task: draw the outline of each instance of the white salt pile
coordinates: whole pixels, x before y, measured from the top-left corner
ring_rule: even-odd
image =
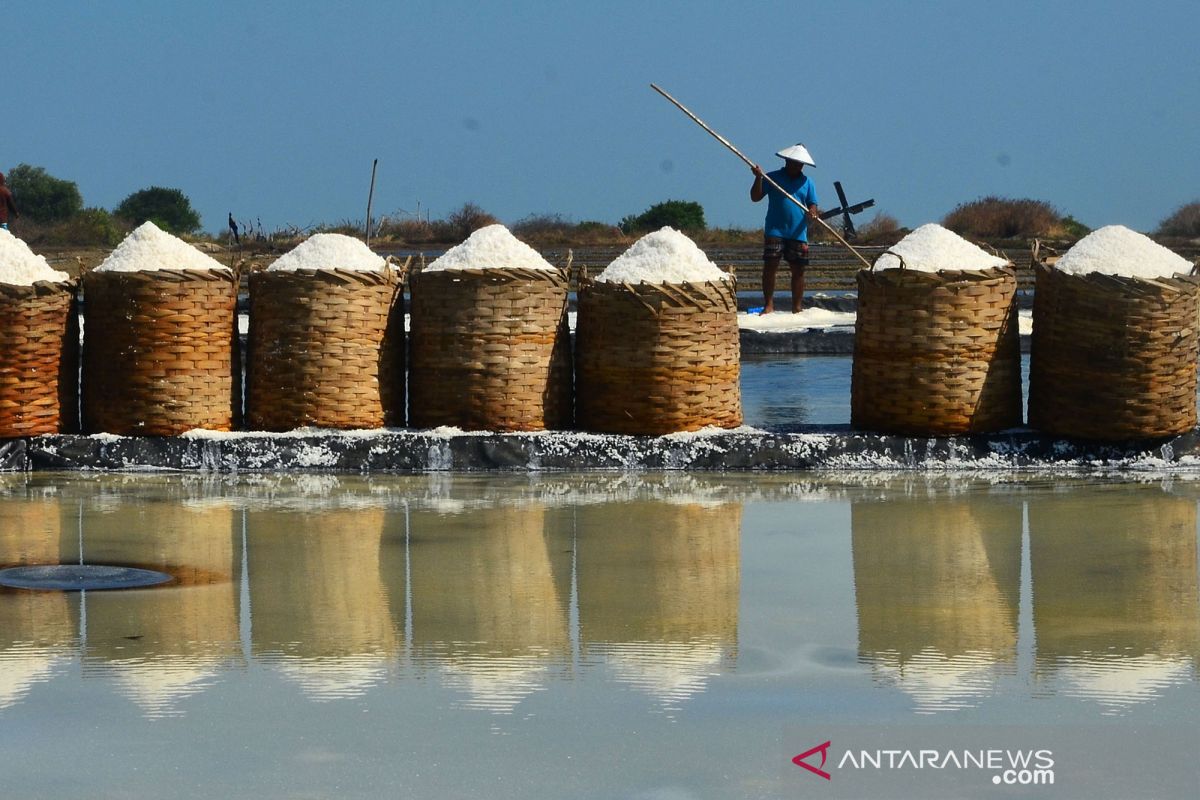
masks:
[[[333,233],[320,233],[312,236],[268,266],[268,271],[332,269],[340,269],[352,271],[384,271],[387,266],[386,260],[369,249],[362,241],[349,236]]]
[[[0,282],[15,285],[30,285],[39,281],[60,282],[70,279],[68,274],[51,268],[44,257],[33,253],[26,243],[5,229],[0,228]]]
[[[169,269],[180,270],[204,270],[227,269],[224,265],[185,242],[161,230],[151,222],[147,221],[130,233],[96,270],[101,271],[120,271],[127,272]]]
[[[544,270],[557,269],[548,262],[535,250],[517,239],[500,223],[475,230],[465,241],[449,250],[425,267],[425,271],[472,269],[517,268]]]
[[[1187,260],[1143,235],[1120,225],[1113,225],[1100,228],[1087,235],[1067,251],[1054,266],[1058,270],[1075,275],[1085,275],[1091,273],[1150,279],[1191,272],[1192,266]]]
[[[1004,266],[1009,262],[1004,258],[993,255],[938,224],[930,223],[917,228],[891,247],[876,261],[876,269],[889,269],[901,267],[901,259],[892,254],[899,254],[903,259],[904,268],[920,271],[933,272],[941,270],[981,270]]]
[[[595,280],[602,282],[663,284],[689,282],[695,283],[730,279],[730,275],[714,264],[692,240],[677,230],[669,227],[664,227],[659,230],[643,236],[607,267]]]

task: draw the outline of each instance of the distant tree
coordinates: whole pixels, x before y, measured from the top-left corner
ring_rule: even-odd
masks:
[[[6,182],[14,195],[19,209],[24,217],[37,222],[48,223],[64,221],[79,212],[83,206],[82,198],[76,183],[51,176],[44,168],[22,163],[12,168],[6,175]]]
[[[667,226],[686,231],[703,231],[706,227],[703,208],[698,202],[669,200],[654,205],[641,214],[625,216],[619,223],[620,228],[625,234],[655,230]]]
[[[164,230],[175,234],[193,232],[200,228],[201,220],[197,212],[193,209],[187,196],[179,189],[152,186],[133,193],[124,199],[114,211],[114,215],[136,225],[151,221]]]
[[[1157,235],[1167,237],[1187,237],[1191,238],[1200,237],[1200,201],[1184,204],[1160,223],[1156,232]]]
[[[476,230],[499,222],[498,219],[474,203],[466,203],[458,209],[450,213],[446,220],[451,232],[456,238],[465,239]]]

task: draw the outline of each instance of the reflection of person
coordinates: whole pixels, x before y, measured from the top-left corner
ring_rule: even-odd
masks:
[[[816,166],[807,150],[801,143],[777,152],[785,161],[785,167],[766,175],[803,205],[799,206],[768,181],[764,180],[764,172],[757,164],[752,167],[755,179],[750,191],[751,201],[756,202],[768,197],[768,207],[764,227],[764,265],[762,278],[764,299],[763,315],[774,311],[773,300],[776,273],[781,260],[786,260],[791,270],[792,312],[799,313],[802,308],[806,269],[810,260],[807,241],[808,217],[817,215],[817,197],[813,183],[803,172],[805,165]]]
[[[235,244],[240,244],[239,230],[237,223],[233,217],[231,212],[228,213],[228,226]]]
[[[20,215],[16,207],[12,193],[5,184],[5,176],[0,172],[0,228],[8,229],[8,220],[10,212],[14,218],[18,218]]]

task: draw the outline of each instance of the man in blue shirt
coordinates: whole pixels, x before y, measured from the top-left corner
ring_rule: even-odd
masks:
[[[752,167],[755,178],[749,196],[754,203],[768,197],[768,206],[764,228],[764,265],[762,279],[764,301],[763,314],[772,313],[776,274],[781,260],[786,260],[791,270],[792,313],[799,313],[802,308],[806,269],[809,262],[807,238],[809,216],[816,217],[818,213],[817,198],[813,183],[803,172],[805,165],[815,166],[810,154],[801,143],[777,152],[785,161],[784,168],[768,173],[771,179],[803,205],[799,206],[764,179],[763,170],[757,164]]]

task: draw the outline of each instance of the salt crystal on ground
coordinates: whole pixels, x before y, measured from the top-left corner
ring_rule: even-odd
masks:
[[[776,312],[769,314],[738,313],[738,328],[763,332],[782,332],[812,329],[826,329],[839,326],[854,328],[857,313],[833,311],[810,306],[799,313]]]
[[[538,252],[515,237],[500,223],[475,230],[465,241],[449,250],[425,267],[424,271],[475,269],[518,268],[541,270],[556,270],[557,268],[545,260]]]
[[[730,275],[714,264],[692,240],[679,231],[669,227],[664,227],[659,230],[645,235],[618,257],[595,279],[600,282],[664,284],[673,283],[698,283],[731,279]]]
[[[1143,235],[1118,224],[1097,229],[1083,238],[1067,251],[1054,266],[1058,270],[1074,275],[1084,275],[1092,273],[1150,279],[1191,272],[1192,264],[1182,257]]]
[[[275,261],[268,267],[268,271],[332,269],[341,269],[353,271],[384,271],[387,266],[386,260],[369,249],[361,240],[337,233],[319,233],[312,236]]]
[[[26,243],[7,230],[0,228],[0,282],[15,285],[31,285],[38,281],[61,282],[69,280],[69,274],[51,268],[44,257],[33,253]]]
[[[170,269],[179,270],[211,270],[229,268],[189,244],[163,231],[148,220],[128,235],[95,271],[121,271],[126,272]]]
[[[993,255],[938,224],[930,223],[919,227],[890,248],[876,262],[875,269],[889,269],[902,267],[902,261],[895,254],[903,257],[903,268],[934,273],[940,270],[981,270],[1004,266],[1009,263],[1005,258]]]

